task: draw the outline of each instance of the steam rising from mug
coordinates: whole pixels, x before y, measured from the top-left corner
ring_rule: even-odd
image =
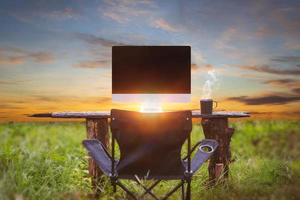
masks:
[[[217,78],[216,71],[213,69],[212,69],[208,71],[208,77],[202,89],[202,99],[211,99],[212,97],[212,90],[213,88],[216,84],[218,80]]]

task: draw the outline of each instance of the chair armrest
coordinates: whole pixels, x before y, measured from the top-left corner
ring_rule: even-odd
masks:
[[[110,155],[108,153],[104,146],[99,140],[93,139],[89,139],[87,140],[83,140],[82,145],[88,150],[89,154],[95,161],[97,165],[102,171],[105,174],[109,176],[111,173],[112,159]]]
[[[111,159],[112,159],[112,157],[108,151],[107,149],[102,142],[98,140],[100,143],[107,156]]]
[[[191,154],[195,151],[195,150],[201,143],[203,141],[200,141],[196,143],[191,149],[190,155]],[[181,159],[185,161],[186,160],[187,160],[189,155],[188,154]]]
[[[192,172],[196,172],[201,166],[204,162],[210,158],[216,150],[218,146],[218,142],[215,140],[209,139],[205,139],[201,141],[200,141],[198,145],[196,146],[198,147],[197,151],[192,159],[191,164],[191,168]]]

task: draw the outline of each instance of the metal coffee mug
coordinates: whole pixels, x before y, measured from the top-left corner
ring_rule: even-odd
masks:
[[[217,102],[212,100],[213,99],[202,99],[200,100],[201,110],[201,114],[212,114],[213,108],[213,103],[215,103],[215,107],[214,108],[218,107],[217,106]]]

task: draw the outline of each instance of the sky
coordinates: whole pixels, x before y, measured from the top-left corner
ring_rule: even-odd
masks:
[[[111,98],[111,46],[116,45],[191,45],[192,57],[192,101],[188,103],[163,103],[163,110],[199,109],[199,100],[203,97],[203,87],[208,79],[212,84],[212,98],[219,102],[217,110],[238,111],[248,111],[258,115],[300,119],[300,1],[272,1],[268,0],[256,1],[217,1],[203,0],[193,1],[185,0],[161,1],[147,0],[93,1],[73,0],[75,1],[50,0],[1,0],[0,7],[0,121],[24,121],[33,120],[25,114],[59,111],[101,111],[116,108],[137,110],[139,105],[135,103],[130,104],[112,103]]]

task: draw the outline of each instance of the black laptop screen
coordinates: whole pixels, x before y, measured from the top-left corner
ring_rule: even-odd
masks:
[[[191,94],[191,48],[188,46],[112,46],[112,93],[115,94]]]

